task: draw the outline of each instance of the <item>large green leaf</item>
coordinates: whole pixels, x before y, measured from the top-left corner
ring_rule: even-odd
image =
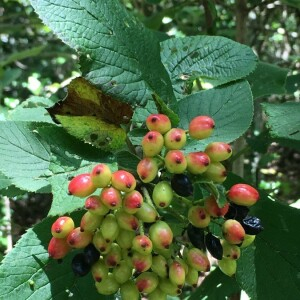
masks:
[[[206,115],[210,116],[214,119],[216,126],[211,137],[201,141],[191,140],[184,149],[188,152],[203,149],[209,142],[216,141],[231,142],[239,137],[247,130],[251,123],[253,114],[253,107],[252,96],[249,84],[245,81],[242,81],[226,86],[199,92],[186,97],[179,102],[179,107],[181,119],[179,126],[182,128],[187,129],[191,119],[199,115]]]
[[[192,81],[198,78],[204,83],[209,83],[216,86],[230,82],[244,77],[254,70],[256,65],[257,59],[252,50],[248,47],[223,37],[203,36],[195,36],[193,37],[187,37],[183,38],[169,39],[161,43],[162,51],[162,61],[168,72],[177,98],[181,98],[187,93],[189,93],[189,87]]]
[[[118,0],[104,0],[100,1],[80,0],[66,0],[62,1],[50,0],[31,0],[32,5],[45,23],[66,43],[78,51],[81,56],[81,64],[83,73],[86,78],[105,92],[115,96],[124,101],[133,104],[145,105],[148,100],[152,99],[151,95],[154,91],[167,103],[174,101],[174,96],[168,75],[160,60],[160,52],[159,41],[154,32],[147,29],[125,9]]]
[[[222,273],[218,267],[208,275],[201,284],[196,290],[188,299],[191,300],[213,299],[214,300],[223,300],[228,299],[228,297],[240,291],[240,289],[235,279],[227,276]]]
[[[286,4],[293,7],[300,9],[300,4],[298,0],[282,0],[280,1],[284,4]]]
[[[55,261],[48,258],[47,248],[51,237],[51,226],[56,218],[48,218],[33,228],[28,230],[22,237],[12,251],[3,260],[0,267],[0,298],[9,300],[28,299],[34,300],[47,299],[63,300],[64,299],[85,300],[103,300],[114,299],[111,297],[106,297],[98,294],[94,285],[94,280],[90,274],[83,278],[76,278],[71,269],[71,260],[75,253],[70,253],[60,265]],[[76,225],[79,226],[79,219],[80,213],[71,215],[77,220]]]
[[[289,139],[295,142],[300,142],[300,103],[292,102],[285,102],[287,103],[278,104],[264,103],[263,108],[268,117],[267,124],[270,130],[271,135],[276,138],[282,138]]]
[[[250,84],[254,99],[264,96],[274,94],[286,94],[286,80],[289,70],[285,68],[281,68],[275,65],[270,64],[261,62],[259,62],[254,72],[250,74],[247,78]]]
[[[48,183],[45,177],[49,167],[50,159],[50,146],[38,139],[34,124],[25,122],[0,122],[0,171],[11,180],[12,184],[22,189],[29,191],[36,191],[48,185]]]

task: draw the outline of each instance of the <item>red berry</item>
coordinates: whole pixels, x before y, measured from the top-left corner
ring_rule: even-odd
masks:
[[[208,213],[213,217],[222,217],[228,212],[229,208],[229,203],[224,203],[226,204],[222,207],[219,207],[215,197],[212,195],[208,196],[210,197],[205,198],[204,203],[205,208]]]
[[[222,230],[225,240],[231,244],[241,244],[243,241],[245,237],[245,231],[241,224],[237,221],[232,219],[229,219],[224,222],[222,226]]]
[[[140,178],[144,183],[148,183],[154,180],[157,175],[158,171],[158,166],[157,162],[154,158],[146,157],[139,162],[137,166],[137,172]]]
[[[132,249],[143,254],[150,254],[152,251],[153,245],[152,247],[152,242],[148,236],[144,235],[138,235],[133,239],[132,244]]]
[[[141,274],[136,278],[136,285],[140,293],[150,293],[155,290],[155,289],[158,285],[159,281],[158,277],[155,273],[151,272],[145,272]]]
[[[167,223],[163,221],[158,221],[152,225],[151,226],[149,230],[149,235],[154,247],[158,249],[168,249],[172,243],[173,239],[173,233],[171,229]]]
[[[61,217],[60,217],[52,224],[51,231],[53,237],[60,238],[65,238],[74,228],[74,222],[72,218],[71,217],[63,216]]]
[[[122,203],[122,196],[120,192],[120,191],[113,187],[106,187],[108,188],[103,188],[100,195],[100,198],[104,205],[108,208],[112,210],[115,210],[121,207]]]
[[[84,248],[92,241],[93,235],[91,232],[87,231],[81,231],[80,227],[77,227],[71,231],[67,237],[67,241],[69,245],[73,248],[81,249]]]
[[[85,208],[90,212],[93,214],[97,215],[102,216],[106,215],[109,211],[110,209],[106,206],[104,205],[99,196],[93,195],[89,197],[88,197],[85,202]]]
[[[133,252],[131,259],[132,264],[134,268],[137,272],[144,272],[150,269],[150,268],[152,264],[152,255],[150,254],[142,254],[138,252],[134,251]]]
[[[210,136],[212,132],[215,127],[215,123],[213,119],[211,117],[207,116],[198,116],[196,117],[190,121],[189,128],[189,133],[190,137],[191,137],[198,140],[204,139]]]
[[[164,145],[164,139],[161,133],[160,133],[156,131],[149,131],[144,137],[142,140],[141,144],[143,149],[144,155],[147,157],[152,157],[159,154],[161,151]]]
[[[70,245],[69,245],[65,239],[63,239],[52,237],[49,243],[48,247],[48,251],[49,257],[53,258],[54,259],[61,259],[67,255],[67,254],[71,249]]]
[[[210,269],[210,263],[207,256],[202,250],[196,248],[193,248],[189,249],[186,255],[186,260],[189,266],[190,266],[198,271],[204,272],[208,272]]]
[[[170,120],[167,115],[161,114],[152,114],[148,116],[146,120],[146,125],[149,130],[153,131],[157,131],[163,134],[170,130],[171,128],[171,124]]]
[[[111,182],[112,180],[112,186],[120,191],[128,193],[134,190],[136,186],[136,180],[132,174],[124,170],[119,170],[115,172],[112,175]]]
[[[180,128],[171,128],[164,136],[164,144],[167,149],[175,150],[183,148],[185,146],[187,138],[186,135],[185,130],[184,130]]]
[[[202,152],[198,151],[200,152],[191,152],[186,156],[187,164],[187,169],[191,174],[195,174],[195,175],[204,173],[207,170],[210,163],[210,159],[208,155],[206,153]]]
[[[209,213],[206,211],[204,207],[200,206],[191,206],[188,212],[188,218],[191,224],[196,227],[199,228],[204,228],[208,226],[211,220]]]
[[[228,199],[232,202],[239,205],[247,206],[251,206],[255,204],[258,200],[259,198],[259,194],[257,190],[251,186],[247,184],[235,184],[235,185],[231,187],[227,194]]]
[[[139,221],[137,217],[122,210],[120,210],[115,213],[116,218],[117,222],[120,228],[131,231],[135,231],[138,229],[139,225]]]
[[[94,185],[99,188],[103,188],[110,184],[112,173],[109,167],[105,164],[97,164],[93,169],[91,173],[91,178]]]
[[[186,170],[187,166],[187,162],[185,156],[183,152],[179,150],[170,150],[166,155],[164,161],[165,161],[165,165],[167,169],[170,173],[180,174],[184,172]]]
[[[143,197],[140,192],[139,192],[135,190],[129,193],[125,194],[123,198],[123,210],[128,213],[133,214],[137,212],[141,207],[143,203]]]
[[[83,198],[88,196],[95,192],[96,188],[91,179],[91,177],[89,173],[85,173],[76,176],[71,180],[68,186],[68,188],[69,194],[75,196]]]
[[[206,148],[205,149],[205,153],[209,156],[212,161],[223,161],[229,158],[232,154],[232,150],[230,145],[226,143],[222,142],[215,142],[208,144]]]

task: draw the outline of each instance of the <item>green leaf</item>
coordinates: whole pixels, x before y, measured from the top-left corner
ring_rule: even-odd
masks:
[[[5,188],[6,188],[11,185],[11,183],[10,179],[5,176],[1,171],[0,173],[0,190],[4,189]]]
[[[118,0],[108,0],[96,1],[84,0],[80,1],[72,0],[67,0],[60,2],[53,0],[31,0],[32,5],[45,23],[67,44],[78,51],[81,56],[81,66],[84,77],[105,92],[131,104],[137,104],[143,106],[150,100],[153,92],[159,95],[165,102],[170,104],[175,101],[169,77],[160,60],[160,52],[159,41],[155,33],[147,29],[125,9]]]
[[[245,290],[252,299],[263,300],[300,299],[300,277],[298,276],[300,271],[300,241],[299,230],[300,210],[279,203],[271,200],[266,193],[260,191],[260,200],[251,210],[251,214],[260,218],[264,227],[264,231],[257,235],[253,246],[245,249],[242,253],[242,257],[238,260],[238,267],[236,276],[241,288]],[[266,290],[265,282],[269,282]]]
[[[223,37],[203,36],[195,36],[193,37],[177,38],[169,39],[161,43],[162,51],[162,61],[168,72],[177,98],[182,98],[186,93],[190,93],[189,87],[196,78],[199,78],[202,83],[208,83],[214,86],[220,85],[242,78],[246,76],[255,69],[257,58],[249,47],[235,42],[229,39]]]
[[[300,90],[300,73],[297,74],[288,76],[287,77],[286,81],[286,85],[285,87],[288,94],[290,94],[294,93],[299,90]]]
[[[235,279],[232,277],[227,276],[221,272],[219,268],[217,268],[210,273],[196,290],[188,299],[191,300],[211,299],[216,300],[223,300],[228,299],[228,297],[240,291],[240,289]]]
[[[50,123],[54,123],[53,122],[49,114],[45,108],[53,105],[53,103],[50,99],[41,97],[34,96],[27,99],[27,100],[23,102],[13,110],[11,112],[8,119],[14,121],[40,122]]]
[[[298,0],[283,0],[279,1],[290,6],[300,9],[300,4]]]
[[[0,122],[0,171],[11,180],[12,184],[22,189],[29,191],[36,191],[48,185],[48,181],[44,178],[49,167],[50,157],[50,149],[48,145],[39,140],[36,134],[36,130],[34,124],[23,122]]]
[[[51,238],[51,226],[56,218],[47,218],[32,229],[29,229],[22,237],[12,251],[3,260],[0,267],[0,298],[9,300],[22,299],[30,299],[34,300],[47,299],[55,299],[59,300],[68,299],[73,294],[71,299],[78,300],[105,300],[114,299],[111,297],[106,297],[98,294],[94,285],[94,280],[90,274],[82,278],[76,278],[71,269],[71,260],[76,252],[70,252],[60,265],[54,260],[49,260],[47,251],[48,245]],[[78,213],[70,215],[76,220],[77,226],[79,226],[79,218],[83,213]]]
[[[184,149],[186,152],[199,151],[204,149],[207,144],[214,141],[232,142],[243,134],[249,127],[251,123],[253,114],[253,107],[252,96],[249,84],[245,81],[241,81],[225,86],[203,91],[187,96],[179,102],[179,108],[181,120],[179,125],[181,128],[188,129],[189,123],[193,118],[199,115],[206,115],[210,116],[214,119],[216,126],[211,137],[204,140],[197,141],[195,140],[189,141],[187,145]]]
[[[116,153],[115,154],[119,169],[123,169],[129,171],[133,173],[136,173],[137,164],[140,162],[140,158],[137,156],[128,151],[123,150]]]
[[[249,81],[253,95],[254,100],[255,99],[263,96],[275,94],[281,95],[286,93],[286,80],[289,70],[285,68],[281,68],[275,65],[270,64],[261,62],[259,62],[254,72],[247,76],[247,80]]]
[[[63,128],[55,126],[46,126],[38,129],[38,133],[41,139],[42,139],[49,144],[51,154],[49,170],[49,182],[51,183],[53,199],[49,215],[62,215],[73,211],[83,206],[85,199],[81,199],[73,196],[68,195],[68,187],[69,181],[73,176],[91,171],[95,164],[99,163],[99,162],[108,164],[112,170],[116,170],[116,165],[114,162],[114,157],[105,152],[99,152],[99,150],[89,145],[84,143],[69,135]]]
[[[263,108],[267,116],[268,116],[267,125],[270,129],[270,134],[271,132],[272,137],[289,139],[293,141],[300,142],[300,103],[292,102],[284,102],[286,103],[279,104],[263,103]]]

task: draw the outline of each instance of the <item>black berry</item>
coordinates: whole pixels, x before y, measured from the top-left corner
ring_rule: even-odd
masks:
[[[171,182],[171,186],[172,188],[178,195],[186,197],[189,196],[193,195],[193,187],[192,183],[190,179],[187,175],[183,174],[176,174],[172,177]]]
[[[247,216],[242,220],[241,224],[244,229],[246,234],[253,235],[255,235],[259,233],[264,229],[261,223],[261,220],[258,218],[254,216]]]
[[[84,253],[77,253],[73,258],[71,264],[72,269],[75,275],[82,277],[88,274],[91,268],[91,265],[88,264],[85,257]]]
[[[202,228],[198,228],[194,226],[191,224],[189,224],[187,228],[187,234],[189,238],[189,239],[193,246],[199,249],[204,250],[206,249],[205,244],[205,236],[204,231]]]
[[[207,249],[213,257],[219,260],[221,260],[223,255],[223,248],[220,242],[219,238],[218,238],[210,233],[208,233],[205,237],[205,244]]]

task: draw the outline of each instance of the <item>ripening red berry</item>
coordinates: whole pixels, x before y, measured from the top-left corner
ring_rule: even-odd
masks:
[[[60,238],[65,238],[74,228],[74,222],[72,218],[67,216],[63,216],[61,217],[60,217],[52,224],[51,231],[53,237]]]
[[[152,199],[155,205],[160,208],[165,208],[169,206],[173,198],[173,191],[171,185],[166,181],[161,181],[157,184],[156,184],[153,190],[152,197]]]
[[[100,163],[102,164],[97,164],[92,170],[91,174],[91,178],[94,185],[98,188],[103,188],[109,185],[111,180],[112,174],[112,173],[109,167],[105,164]]]
[[[65,239],[58,238],[52,237],[48,245],[48,251],[49,257],[53,258],[54,259],[61,259],[67,255],[67,254],[71,249],[70,245],[69,245]]]
[[[230,145],[226,143],[222,142],[213,142],[209,144],[208,144],[205,149],[205,153],[210,157],[211,161],[223,161],[231,157],[232,153],[232,149]]]
[[[186,272],[184,267],[182,263],[176,259],[170,263],[169,266],[169,278],[172,283],[176,285],[180,288],[182,288],[185,282]]]
[[[138,252],[134,251],[133,251],[131,259],[132,264],[134,269],[138,272],[144,272],[150,269],[150,268],[152,264],[152,255],[150,254],[142,254]]]
[[[189,134],[191,138],[199,140],[204,139],[210,136],[212,132],[215,127],[215,123],[213,119],[211,117],[207,116],[197,116],[190,121],[189,126]]]
[[[96,188],[91,179],[91,177],[89,173],[83,173],[85,174],[80,174],[74,177],[70,182],[68,186],[68,188],[69,194],[74,196],[83,198],[88,196],[95,192]]]
[[[185,130],[184,130],[180,128],[171,128],[164,136],[164,144],[167,149],[176,150],[183,148],[185,146],[186,142],[187,139]]]
[[[152,242],[148,236],[144,235],[138,235],[133,239],[132,244],[132,249],[143,254],[149,254],[151,253],[153,248],[152,243]]]
[[[204,207],[200,206],[191,206],[188,212],[188,218],[191,224],[196,227],[199,228],[204,228],[208,226],[211,220],[210,215],[205,209]]]
[[[139,176],[139,177],[144,183],[148,183],[154,180],[157,175],[158,171],[158,164],[155,158],[147,157],[145,157],[138,163],[137,168],[137,172]]]
[[[123,200],[123,210],[128,213],[131,214],[133,214],[137,212],[141,207],[143,203],[143,197],[139,191],[135,190],[124,195]]]
[[[187,166],[187,162],[185,156],[183,152],[179,150],[170,150],[166,155],[164,159],[165,165],[165,166],[170,173],[179,174],[183,173],[186,170]]]
[[[82,216],[80,226],[81,231],[88,231],[93,232],[99,227],[100,227],[103,217],[103,216],[98,215],[94,215],[88,211]]]
[[[110,240],[106,241],[108,240],[104,238],[100,230],[99,230],[94,234],[93,239],[93,244],[98,251],[103,255],[108,253],[111,247],[112,243],[112,241]]]
[[[161,114],[152,114],[148,116],[146,120],[146,124],[147,128],[151,131],[157,131],[163,134],[170,130],[171,128],[171,122],[167,115]]]
[[[152,157],[159,154],[161,151],[164,145],[164,139],[161,133],[160,133],[156,131],[149,131],[143,138],[141,144],[145,157]]]
[[[173,239],[173,233],[171,229],[167,223],[163,221],[158,221],[152,225],[151,226],[149,230],[149,235],[154,247],[158,249],[168,249],[172,243]]]
[[[155,273],[151,272],[145,272],[141,274],[136,278],[136,285],[140,293],[150,293],[155,290],[155,289],[158,285],[159,281],[158,277]]]
[[[204,173],[207,170],[210,163],[210,159],[208,155],[205,153],[200,151],[198,152],[190,152],[190,153],[186,155],[187,165],[187,169],[191,174],[195,174],[196,175]]]
[[[115,210],[121,207],[122,203],[122,197],[121,192],[117,189],[113,187],[105,187],[107,188],[103,188],[100,195],[100,198],[103,204],[108,208],[112,210]]]
[[[228,220],[227,220],[223,223],[222,228],[223,235],[226,241],[231,244],[240,244],[243,242],[245,235],[245,231],[241,224],[236,220],[230,219]]]
[[[204,206],[207,212],[213,217],[222,217],[228,212],[229,208],[229,203],[226,202],[224,206],[223,207],[219,207],[215,197],[214,195],[210,195],[209,197],[205,198],[204,202]]]
[[[206,254],[201,250],[197,248],[192,248],[188,250],[186,254],[186,260],[189,266],[190,266],[198,271],[204,272],[208,272],[210,269],[210,263]]]
[[[251,186],[247,184],[234,184],[230,189],[227,194],[228,199],[232,202],[239,205],[246,206],[251,206],[255,204],[258,200],[259,198],[259,194],[257,190]]]
[[[128,193],[134,190],[136,186],[136,180],[134,176],[130,173],[124,170],[118,170],[112,174],[111,183],[112,181],[112,186],[120,191]]]
[[[211,162],[207,170],[203,174],[205,178],[214,182],[215,183],[222,183],[226,180],[227,176],[227,171],[225,167],[222,163],[218,162]]]
[[[91,195],[93,196],[88,197],[85,202],[85,208],[91,213],[95,215],[103,216],[107,214],[108,213],[110,209],[106,206],[102,202],[100,197],[95,195]]]
[[[112,268],[116,266],[120,263],[122,257],[121,253],[121,249],[119,245],[116,243],[112,243],[110,249],[107,254],[104,255],[104,261],[105,263],[108,268]]]
[[[67,237],[67,241],[69,245],[73,248],[80,249],[84,248],[92,241],[93,235],[90,231],[81,231],[80,227],[77,227],[71,231]]]

